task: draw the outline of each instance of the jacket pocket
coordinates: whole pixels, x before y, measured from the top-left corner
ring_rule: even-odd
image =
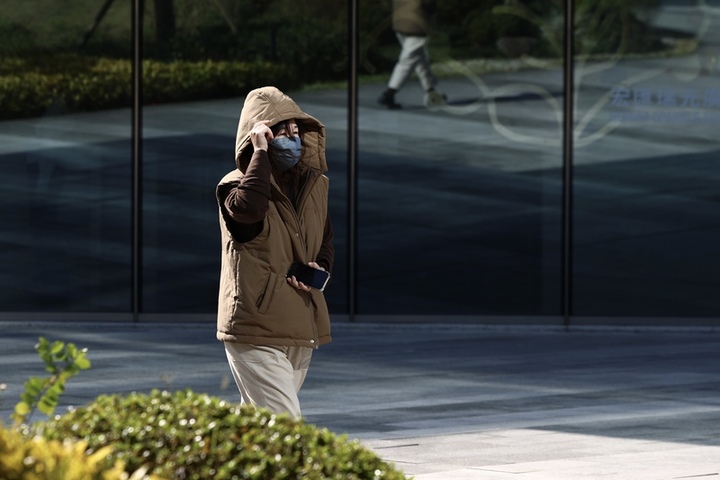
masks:
[[[265,313],[268,309],[275,291],[277,288],[278,278],[280,278],[276,274],[271,272],[268,277],[265,285],[262,292],[261,292],[256,301],[256,307],[259,313]]]

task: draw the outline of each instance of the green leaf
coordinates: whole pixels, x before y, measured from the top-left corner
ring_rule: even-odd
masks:
[[[62,351],[64,347],[64,346],[63,342],[59,341],[55,341],[52,345],[50,352],[52,355],[56,355]]]
[[[57,405],[57,402],[54,402],[45,398],[42,398],[37,407],[40,412],[45,414],[49,416],[52,415]]]
[[[39,395],[45,386],[44,380],[37,377],[32,377],[26,381],[24,385],[25,387],[25,392],[31,395],[35,396]]]
[[[22,401],[17,403],[14,410],[16,415],[22,416],[23,417],[29,414],[31,410],[30,405],[29,405],[25,402]]]
[[[86,358],[84,354],[83,355],[78,357],[75,362],[75,363],[79,369],[84,370],[88,369],[91,367],[91,363],[89,359]]]

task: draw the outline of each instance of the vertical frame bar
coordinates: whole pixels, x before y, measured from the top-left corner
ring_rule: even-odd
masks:
[[[575,20],[574,7],[574,0],[565,0],[564,37],[564,92],[563,159],[563,187],[562,220],[562,312],[564,325],[566,329],[570,327],[572,312],[573,250],[573,233],[572,229],[573,203],[573,168],[575,87],[574,80],[574,52],[575,48],[574,27]]]
[[[132,0],[132,80],[133,95],[132,114],[132,167],[131,181],[132,185],[131,214],[132,221],[131,233],[132,237],[131,248],[131,268],[132,284],[131,297],[133,321],[138,322],[140,313],[142,309],[142,169],[142,70],[143,18],[144,4],[143,0]]]
[[[358,183],[357,174],[358,139],[358,72],[357,68],[359,47],[358,42],[359,37],[358,32],[359,21],[358,16],[358,0],[350,0],[349,25],[348,57],[349,61],[348,78],[349,89],[348,94],[348,170],[347,201],[348,209],[347,213],[348,221],[348,275],[347,292],[349,321],[354,322],[357,309],[357,209],[357,187]]]

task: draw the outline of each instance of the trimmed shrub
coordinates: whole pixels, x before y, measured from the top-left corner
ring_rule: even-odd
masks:
[[[88,57],[72,54],[62,54],[48,58],[5,58],[0,61],[0,120],[35,117],[44,114],[53,104],[60,105],[66,112],[77,112],[129,107],[132,102],[132,91],[131,64],[128,60]],[[143,62],[143,102],[149,104],[198,100],[239,96],[258,86],[272,84],[282,89],[296,88],[297,83],[286,67],[267,62],[207,61],[179,61],[163,62],[148,60]]]
[[[49,440],[39,437],[25,437],[15,430],[6,430],[0,426],[0,477],[4,480],[162,480],[156,476],[146,477],[143,470],[139,470],[130,477],[125,471],[124,466],[120,460],[109,465],[106,459],[113,447],[105,447],[87,455],[87,443],[82,441],[76,442]]]
[[[151,473],[170,479],[197,480],[251,479],[256,480],[292,479],[405,480],[405,476],[359,443],[304,422],[246,405],[237,406],[217,398],[187,390],[171,393],[155,390],[148,394],[133,393],[125,396],[105,395],[98,397],[89,405],[74,409],[40,426],[44,436],[51,439],[73,438],[84,439],[93,452],[112,444],[116,450],[107,458],[110,462],[121,460],[132,470],[151,464]]]

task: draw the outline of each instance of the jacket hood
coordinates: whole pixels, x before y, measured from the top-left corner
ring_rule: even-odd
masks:
[[[236,139],[235,160],[238,169],[244,173],[246,169],[253,152],[253,148],[250,138],[250,132],[254,124],[259,121],[267,120],[270,127],[284,121],[295,119],[298,125],[302,144],[302,152],[300,160],[311,168],[319,170],[324,174],[327,170],[327,163],[325,153],[325,126],[319,121],[310,115],[302,111],[298,105],[288,96],[275,87],[267,86],[250,91],[246,98],[240,115]]]

